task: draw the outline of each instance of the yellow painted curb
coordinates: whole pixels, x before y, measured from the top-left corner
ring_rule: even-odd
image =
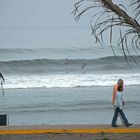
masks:
[[[67,130],[61,129],[40,129],[36,130],[38,129],[34,130],[0,130],[0,135],[13,134],[36,134],[51,133],[62,133],[60,134],[67,133],[88,133],[92,134],[103,133],[140,133],[140,128],[117,128],[119,129],[113,128],[100,129],[96,128],[98,129],[65,129]]]

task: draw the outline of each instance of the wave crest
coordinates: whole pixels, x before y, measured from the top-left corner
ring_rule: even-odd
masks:
[[[115,57],[111,56],[109,57],[102,58],[96,59],[57,59],[58,60],[52,59],[41,59],[27,60],[23,60],[5,61],[1,61],[0,64],[0,69],[2,72],[9,73],[33,73],[48,72],[46,73],[52,72],[58,73],[57,72],[79,72],[79,70],[85,68],[87,72],[94,71],[103,71],[122,70],[129,70],[130,68],[128,64],[126,62],[123,56]],[[139,63],[136,64],[138,65],[133,65],[133,63],[132,62],[132,67],[136,69],[139,69],[140,67]],[[140,57],[134,55],[133,60],[134,58],[137,62],[140,62]],[[129,56],[128,60],[129,59],[132,61]]]

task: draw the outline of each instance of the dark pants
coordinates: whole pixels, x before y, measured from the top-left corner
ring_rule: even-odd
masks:
[[[124,122],[124,123],[127,127],[129,124],[129,123],[123,111],[123,110],[118,107],[115,109],[114,115],[112,121],[112,126],[115,126],[116,124],[117,119],[118,117],[118,113],[119,113]]]

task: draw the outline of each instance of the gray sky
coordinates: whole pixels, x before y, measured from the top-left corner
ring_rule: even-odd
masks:
[[[73,15],[71,15],[71,13],[74,9],[74,4],[79,0],[24,0],[0,0],[0,46],[1,48],[10,47],[22,47],[41,46],[42,44],[42,47],[47,46],[65,46],[68,44],[70,45],[67,47],[78,46],[85,47],[89,46],[93,46],[95,45],[94,41],[94,37],[91,35],[91,31],[89,23],[91,17],[90,12],[86,13],[78,22],[75,21]],[[52,27],[57,27],[57,30],[45,31],[40,30],[39,32],[36,31],[32,32],[26,29],[27,30],[7,30],[13,27],[15,28],[38,27]],[[58,30],[60,26],[61,28],[70,27],[76,27],[75,29],[71,30],[66,30]],[[121,1],[126,2],[126,0],[118,0]]]
[[[79,0],[0,0],[0,26],[39,26],[62,25],[74,25],[75,23],[73,16],[71,15],[71,11],[75,10],[74,9],[74,3],[75,3]],[[83,24],[88,23],[86,19],[87,18],[88,19],[87,15],[83,17],[79,23],[77,24]],[[121,1],[121,3],[129,3],[129,1],[126,2],[126,0],[112,0],[115,2]]]
[[[0,48],[15,48],[44,47],[63,47],[84,46],[89,46],[93,45],[93,42],[89,25],[89,20],[86,20],[86,16],[83,18],[78,22],[75,21],[73,15],[71,15],[71,13],[74,9],[74,3],[78,0],[54,0],[56,1],[50,0],[0,0]],[[83,28],[79,29],[79,28],[84,26],[84,30]],[[30,30],[33,26],[34,30]],[[54,28],[49,28],[49,27],[53,27]]]
[[[71,13],[74,8],[74,2],[75,4],[76,0],[32,0],[0,0],[0,17],[1,21],[0,23],[0,27],[22,26],[67,26],[76,25],[73,17],[71,14]],[[86,20],[82,20],[84,21],[77,23],[78,24],[84,24],[83,22],[86,22]]]

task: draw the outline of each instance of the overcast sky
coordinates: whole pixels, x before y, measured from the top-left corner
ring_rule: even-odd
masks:
[[[76,25],[81,24],[81,25],[89,23],[89,20],[87,23],[86,17],[87,19],[89,18],[85,16],[84,19],[82,17],[81,21],[76,24],[75,23],[73,16],[72,17],[71,13],[74,9],[74,3],[75,3],[79,0],[0,0],[0,25],[1,27],[12,26],[57,26],[55,25],[61,26],[65,25],[66,26]],[[121,2],[124,2],[124,0],[121,0]],[[117,0],[113,0],[115,1]]]
[[[40,39],[45,40],[49,39],[48,40],[52,39],[52,42],[50,44],[55,41],[57,43],[54,45],[61,43],[61,45],[66,45],[62,43],[67,40],[67,44],[70,46],[77,45],[82,46],[88,45],[86,46],[91,46],[95,45],[93,40],[94,40],[92,35],[91,37],[91,31],[89,23],[91,17],[90,12],[86,13],[78,22],[75,21],[73,15],[71,15],[71,13],[74,9],[74,4],[79,0],[0,0],[0,30],[1,28],[0,35],[0,47],[11,47],[15,46],[15,47],[23,45],[28,47],[31,46],[39,45],[39,43],[35,42],[40,37]],[[30,33],[25,31],[16,30],[16,31],[7,30],[10,26],[10,28],[15,27],[13,28],[32,27],[51,27],[49,26],[56,27],[62,27],[60,28],[67,27],[81,27],[81,29],[77,30],[73,30],[69,32],[68,30],[62,32],[62,30],[57,31],[59,30],[53,32],[52,36],[48,35],[48,34],[44,29],[44,35],[42,37],[36,35],[40,35],[39,32],[34,32]],[[124,3],[125,2],[126,4],[126,0],[113,0],[119,2],[120,1]],[[47,40],[45,43],[39,42],[43,44],[42,46],[47,46]],[[29,40],[32,40],[32,45],[31,42],[29,44]],[[76,39],[75,42],[71,41],[75,39]],[[57,42],[57,41],[61,41],[62,42]],[[58,39],[59,38],[59,40],[55,40]],[[62,40],[60,40],[61,37]],[[42,36],[42,31],[41,34]],[[33,39],[34,36],[34,41]],[[23,40],[24,42],[21,41]]]
[[[71,13],[74,9],[74,3],[77,1],[75,0],[31,0],[0,0],[0,25],[1,27],[14,26],[70,26],[75,25],[75,22],[73,17],[71,14]],[[80,24],[84,24],[83,22],[87,23],[86,22],[86,20],[82,20],[82,22],[77,23]]]
[[[73,16],[71,13],[74,9],[74,5],[77,0],[21,0],[0,0],[0,48],[6,48],[33,47],[47,47],[45,46],[54,47],[63,47],[67,46],[67,47],[87,45],[88,46],[92,45],[93,41],[91,35],[89,23],[89,20],[86,20],[87,16],[83,18],[78,22],[75,21]],[[76,27],[82,27],[85,26],[87,27],[83,29],[75,28]],[[34,30],[30,30],[33,26]],[[58,27],[56,28],[48,28],[50,27]]]

